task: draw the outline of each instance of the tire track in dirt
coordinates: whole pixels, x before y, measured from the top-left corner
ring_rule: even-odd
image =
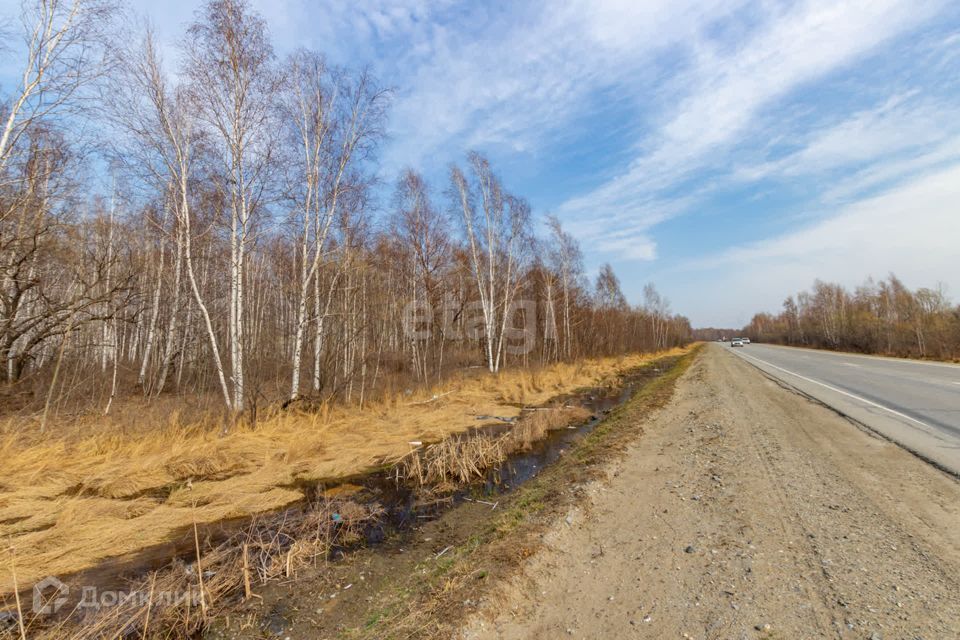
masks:
[[[785,481],[800,470],[783,463],[783,447],[770,437],[770,432],[751,420],[745,424],[749,437],[745,439],[745,444],[752,448],[763,469],[768,489],[775,496],[779,506],[778,519],[785,540],[799,540],[803,548],[789,554],[791,559],[797,569],[795,573],[803,576],[809,584],[804,590],[805,597],[818,597],[822,609],[817,607],[815,621],[818,635],[827,636],[837,622],[828,613],[837,599],[837,595],[823,569],[823,559],[813,541],[814,535],[805,525],[800,510],[795,507],[796,502],[789,494],[787,488],[795,483]],[[738,402],[749,402],[754,396],[747,396],[737,388]],[[724,370],[726,377],[736,375],[732,371]],[[803,466],[807,472],[813,471],[808,463]],[[731,395],[725,395],[725,403],[729,405]]]

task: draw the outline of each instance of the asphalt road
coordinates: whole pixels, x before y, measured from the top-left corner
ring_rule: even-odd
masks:
[[[731,353],[743,358],[763,371],[855,420],[953,474],[960,476],[960,365],[868,356],[758,344],[751,344],[741,348],[731,348],[728,343],[725,348]]]

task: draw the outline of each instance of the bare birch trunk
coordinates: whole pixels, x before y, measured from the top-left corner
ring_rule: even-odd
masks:
[[[177,338],[176,334],[178,322],[181,296],[181,279],[183,256],[183,230],[182,225],[177,225],[177,232],[176,236],[177,248],[174,267],[173,298],[171,304],[171,313],[165,336],[165,345],[159,374],[154,392],[158,394],[163,392],[173,356]]]
[[[138,384],[146,391],[145,383],[147,370],[152,352],[155,339],[156,329],[159,314],[160,300],[162,288],[165,257],[165,242],[161,238],[157,270],[156,285],[153,292],[150,317],[147,329],[147,335],[138,378]],[[166,213],[164,218],[166,221]]]

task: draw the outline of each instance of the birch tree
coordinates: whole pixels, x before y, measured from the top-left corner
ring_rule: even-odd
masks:
[[[33,128],[41,125],[49,128],[54,117],[64,118],[81,107],[84,88],[101,77],[109,69],[112,58],[108,44],[115,5],[105,0],[25,0],[21,5],[21,22],[25,54],[18,76],[18,85],[0,109],[3,125],[0,135],[0,174],[4,173],[16,153],[21,139]]]
[[[163,206],[173,212],[176,219],[175,232],[178,260],[182,259],[194,300],[203,320],[218,382],[227,407],[238,411],[228,385],[212,318],[198,282],[193,256],[193,185],[199,130],[191,114],[194,110],[189,93],[181,89],[172,88],[163,71],[163,64],[157,50],[151,30],[147,28],[140,49],[128,53],[120,85],[115,92],[115,116],[120,127],[129,134],[132,147],[121,151],[121,155],[133,161],[136,168],[160,192]]]
[[[666,348],[668,341],[668,334],[670,322],[670,302],[660,294],[653,283],[648,283],[644,288],[643,294],[644,298],[644,309],[649,316],[655,345],[658,350]]]
[[[346,72],[328,70],[321,55],[302,49],[288,59],[286,80],[281,100],[282,112],[297,152],[290,160],[293,166],[292,182],[289,192],[298,239],[297,253],[299,264],[290,399],[295,399],[300,394],[300,383],[311,283],[319,284],[318,273],[326,255],[331,228],[343,206],[344,192],[360,183],[352,178],[360,164],[370,157],[381,137],[388,93],[378,88],[367,72],[352,76]],[[323,335],[323,319],[328,311],[332,293],[329,288],[322,301],[320,286],[315,286],[315,344],[321,346]]]
[[[547,226],[550,233],[549,257],[553,268],[559,275],[562,297],[562,307],[563,341],[562,352],[565,358],[571,358],[573,354],[573,337],[572,314],[573,303],[572,296],[583,276],[583,263],[582,252],[576,239],[562,228],[560,221],[555,216],[546,216]]]
[[[111,59],[107,34],[115,9],[110,3],[91,0],[40,0],[21,3],[22,59],[11,62],[17,80],[10,95],[0,96],[0,282],[0,354],[6,366],[6,379],[15,381],[48,340],[70,332],[75,324],[92,315],[103,316],[114,308],[106,303],[105,292],[119,293],[105,281],[89,282],[66,288],[58,287],[57,268],[65,264],[56,256],[70,217],[65,205],[75,185],[67,168],[77,169],[78,157],[62,124],[64,118],[77,113],[84,100],[84,88],[101,78]],[[100,300],[100,309],[94,313],[90,306],[92,298]]]
[[[244,356],[245,342],[246,278],[245,274],[247,255],[269,181],[274,141],[273,106],[279,78],[263,19],[252,11],[244,0],[211,0],[200,10],[197,21],[189,27],[185,50],[188,62],[185,69],[193,104],[201,121],[209,130],[211,143],[222,170],[222,190],[229,210],[230,296],[228,329],[231,372],[231,408],[236,412],[242,411],[246,402]]]
[[[472,181],[455,165],[451,170],[452,190],[459,216],[462,220],[472,274],[477,290],[483,318],[483,332],[488,370],[495,373],[500,367],[504,332],[521,277],[521,257],[529,227],[529,206],[506,193],[486,158],[473,151],[468,157]]]
[[[446,217],[433,205],[427,185],[422,176],[410,168],[400,175],[394,195],[394,209],[390,222],[399,259],[405,263],[404,275],[409,279],[406,298],[411,311],[403,321],[408,324],[404,333],[409,336],[412,365],[419,379],[427,379],[431,345],[437,344],[436,367],[442,367],[442,344],[447,338],[443,324],[437,314],[441,307],[443,297],[442,280],[449,265],[451,246],[450,232]],[[418,332],[416,325],[421,319],[420,313],[425,310],[427,326]]]

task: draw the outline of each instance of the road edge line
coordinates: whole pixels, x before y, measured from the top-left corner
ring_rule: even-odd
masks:
[[[840,409],[829,404],[813,396],[785,380],[777,377],[761,368],[753,362],[741,356],[740,359],[750,365],[764,376],[785,389],[833,412],[856,426],[870,435],[893,444],[943,473],[955,481],[960,481],[960,471],[956,471],[920,452],[914,448],[890,437]],[[788,371],[782,370],[803,379],[807,378]],[[749,356],[748,357],[759,362],[767,363],[760,359]],[[781,369],[773,365],[769,365],[777,369]]]

